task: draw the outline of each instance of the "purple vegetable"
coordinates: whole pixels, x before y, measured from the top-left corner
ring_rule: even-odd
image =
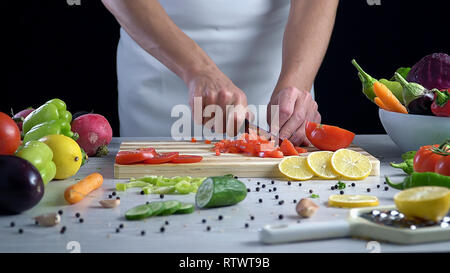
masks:
[[[15,121],[18,126],[20,131],[22,131],[22,127],[24,119],[31,113],[34,109],[30,107],[30,108],[25,109],[17,113],[13,116],[13,120]]]
[[[409,82],[414,82],[419,84],[430,90],[436,88],[440,90],[450,88],[450,56],[444,53],[435,53],[428,55],[423,58],[411,68],[411,71],[409,72],[406,80]]]
[[[413,100],[409,103],[407,107],[408,111],[409,114],[426,115],[430,115],[432,116],[433,114],[431,110],[431,104],[433,103],[434,99],[434,93],[430,91],[426,91],[423,95]]]

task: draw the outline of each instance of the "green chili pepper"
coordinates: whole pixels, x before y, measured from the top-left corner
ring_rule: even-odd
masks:
[[[25,134],[23,142],[26,143],[33,140],[38,140],[43,137],[54,134],[59,134],[64,135],[71,138],[74,138],[75,134],[71,131],[71,127],[70,123],[66,120],[62,119],[54,120],[44,122],[39,124],[35,126]]]
[[[404,162],[396,164],[397,163],[390,163],[391,166],[395,168],[399,168],[403,170],[404,172],[408,174],[412,174],[414,171],[413,163],[413,159],[406,159]]]
[[[403,182],[399,183],[392,183],[388,177],[386,177],[386,182],[390,187],[401,190],[415,187],[426,186],[438,186],[450,188],[450,176],[446,176],[431,172],[426,172],[420,173],[414,172],[409,176],[405,178]]]
[[[403,94],[403,89],[402,85],[398,82],[394,81],[390,81],[386,79],[380,79],[379,82],[385,85],[394,95],[400,102],[404,103]]]
[[[415,155],[416,155],[417,151],[408,151],[410,152],[403,153],[401,156],[403,160],[412,159],[414,159]]]
[[[360,79],[362,83],[363,92],[372,102],[376,96],[374,92],[373,87],[374,83],[378,81],[365,72],[357,63],[353,58],[352,63],[356,68],[359,71],[358,76]]]
[[[29,131],[35,126],[42,123],[54,120],[59,120],[61,119],[67,121],[70,125],[71,119],[72,121],[72,116],[70,112],[66,110],[66,104],[62,100],[58,99],[52,99],[41,106],[29,114],[25,119],[23,123],[23,131],[25,135]]]

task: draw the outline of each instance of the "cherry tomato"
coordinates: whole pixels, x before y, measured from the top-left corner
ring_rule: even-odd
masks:
[[[432,151],[432,147],[438,147],[439,145],[435,144],[437,145],[429,145],[423,146],[419,149],[414,157],[413,163],[414,169],[414,171],[419,172],[434,172],[436,164],[438,161],[442,156]]]
[[[282,152],[284,156],[291,156],[298,155],[298,151],[297,151],[292,143],[287,139],[283,139],[283,140],[280,146],[281,152]]]
[[[161,153],[156,156],[152,158],[147,159],[142,162],[144,164],[160,164],[169,162],[173,160],[179,156],[179,153],[177,152],[170,152],[168,153]]]
[[[355,134],[347,130],[334,126],[319,124],[312,122],[307,121],[305,128],[305,132],[308,139],[314,146],[321,150],[335,151],[339,149],[348,147],[354,139]]]
[[[179,156],[171,160],[170,163],[195,163],[200,162],[203,158],[202,156],[192,155],[179,155]]]
[[[128,164],[133,164],[142,162],[147,159],[150,159],[156,156],[154,154],[152,151],[138,150],[133,150],[131,151],[120,151],[116,156],[116,163],[121,165]]]
[[[11,155],[15,153],[21,142],[21,138],[20,131],[17,125],[10,116],[4,113],[0,112],[0,155]]]
[[[450,176],[450,156],[448,155],[446,156],[442,156],[437,162],[435,166],[435,172],[442,175]]]

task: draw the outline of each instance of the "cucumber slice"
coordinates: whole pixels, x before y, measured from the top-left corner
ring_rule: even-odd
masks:
[[[128,220],[138,220],[150,217],[152,214],[152,210],[146,205],[139,205],[128,210],[125,214],[125,218]]]
[[[195,208],[196,207],[192,204],[188,203],[182,203],[180,207],[175,213],[176,214],[189,214],[194,212]]]
[[[203,182],[199,187],[196,194],[196,206],[200,208],[206,208],[226,206],[233,205],[238,203],[245,199],[247,194],[247,189],[244,183],[236,179],[231,175],[224,175],[226,176],[209,177],[205,180]]]
[[[160,215],[165,215],[165,216],[173,214],[181,207],[181,202],[173,200],[169,200],[171,201],[165,201],[163,202],[164,208]]]
[[[164,211],[165,207],[163,202],[159,201],[157,202],[152,202],[146,205],[150,208],[151,212],[152,210],[151,216],[155,216],[159,215]]]
[[[164,186],[162,187],[157,187],[153,189],[152,189],[151,193],[156,194],[169,194],[175,192],[175,186]]]

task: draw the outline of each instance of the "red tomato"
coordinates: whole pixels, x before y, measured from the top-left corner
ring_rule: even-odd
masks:
[[[206,144],[211,144],[212,141],[211,140],[207,140],[207,139],[203,142]]]
[[[334,126],[319,124],[312,122],[307,121],[305,128],[305,132],[308,139],[314,146],[321,150],[335,151],[339,149],[348,147],[354,139],[355,134],[347,130]]]
[[[142,162],[144,164],[160,164],[169,162],[173,160],[179,156],[179,153],[177,152],[171,152],[167,153],[162,153],[152,158],[147,159]]]
[[[299,154],[303,153],[307,153],[308,152],[307,149],[301,147],[295,146],[295,148]]]
[[[21,136],[20,131],[17,125],[10,116],[4,113],[0,112],[0,155],[11,155],[15,153],[21,142]]]
[[[282,152],[284,156],[291,156],[298,155],[298,151],[297,151],[292,143],[287,139],[283,139],[282,143],[280,146],[281,152]]]
[[[439,147],[439,145],[435,144],[437,145],[431,145],[423,146],[419,149],[414,157],[413,165],[414,167],[414,171],[419,172],[434,172],[436,164],[438,161],[442,156],[442,155],[437,154],[432,151],[432,147]]]
[[[450,176],[450,155],[446,155],[448,156],[442,156],[437,162],[435,166],[435,172],[442,175]]]
[[[202,156],[192,155],[179,155],[179,156],[171,160],[170,163],[195,163],[200,162],[203,158]]]
[[[120,151],[116,156],[116,163],[121,165],[128,164],[132,164],[139,163],[147,159],[149,159],[155,157],[154,153],[152,151],[138,150],[135,150],[131,151]]]

